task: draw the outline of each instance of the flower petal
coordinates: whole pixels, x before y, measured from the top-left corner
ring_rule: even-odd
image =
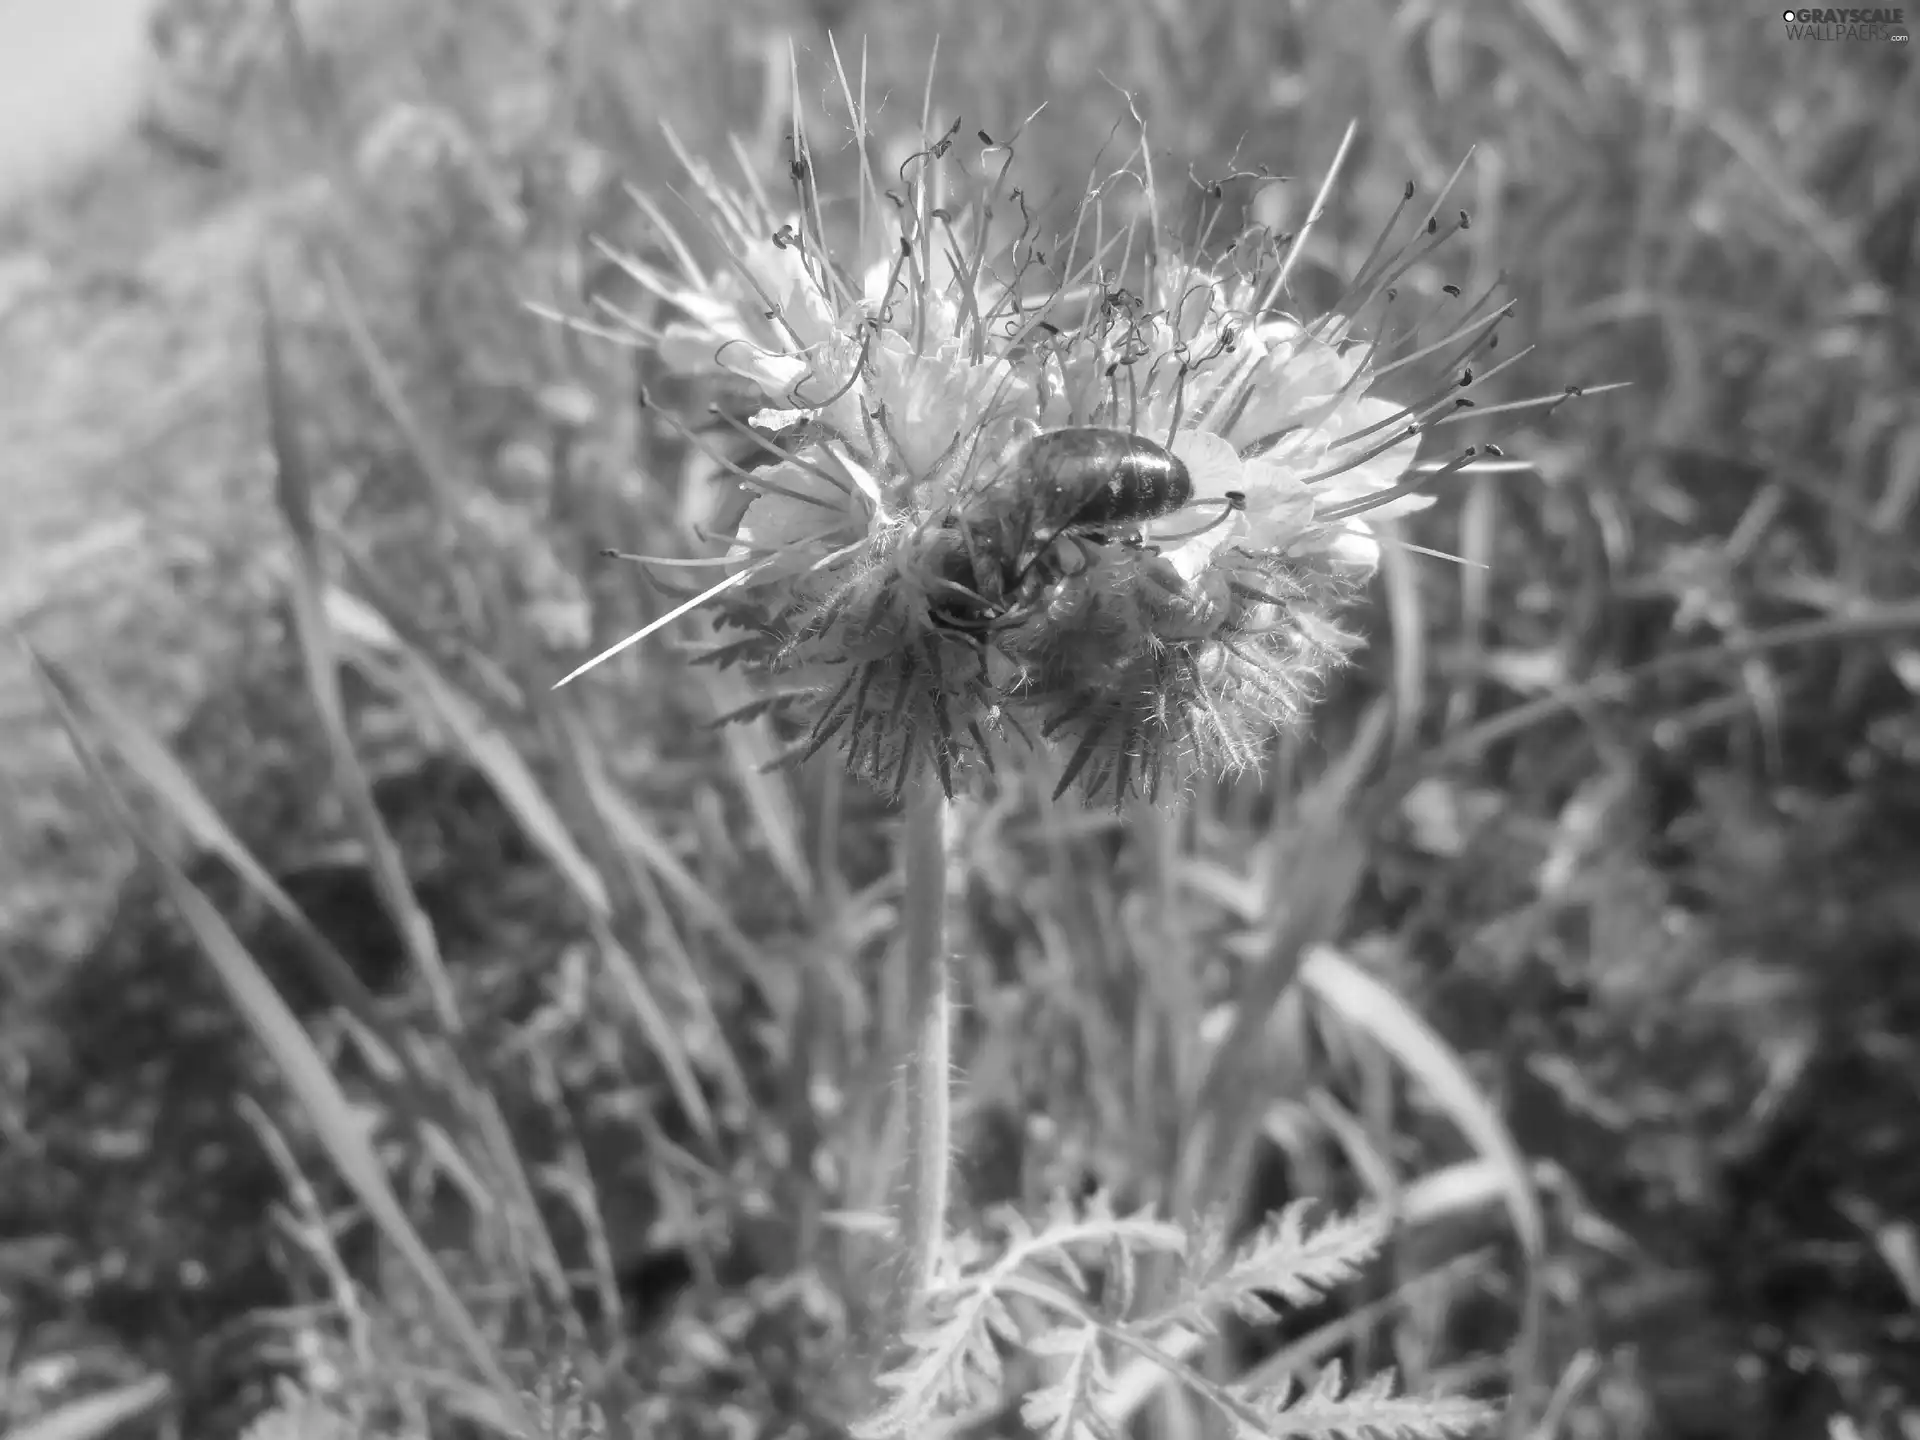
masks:
[[[974,449],[989,456],[998,452],[1010,437],[1009,420],[1015,414],[1033,413],[1032,381],[1016,375],[1010,363],[997,357],[974,362],[956,340],[916,355],[908,338],[888,330],[870,349],[870,399],[886,417],[888,433],[898,450],[895,460],[906,482],[916,486],[935,479],[947,461]],[[919,497],[922,504],[938,504],[943,497],[930,492]]]
[[[1280,460],[1268,457],[1256,457],[1243,464],[1241,492],[1245,496],[1244,543],[1251,549],[1285,550],[1311,524],[1316,504],[1316,495],[1300,482],[1293,467]]]
[[[748,506],[737,531],[733,559],[754,558],[772,552],[797,552],[838,530],[851,517],[850,493],[827,476],[819,466],[786,462],[768,468],[752,482],[760,491]],[[811,558],[812,550],[807,549],[804,556]]]
[[[1291,319],[1279,318],[1262,322],[1246,340],[1251,358],[1237,367],[1218,414],[1232,443],[1244,448],[1287,432],[1322,425],[1361,364],[1363,351],[1347,357]]]

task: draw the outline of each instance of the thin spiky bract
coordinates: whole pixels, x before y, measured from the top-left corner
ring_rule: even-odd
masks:
[[[1299,234],[1214,236],[1217,211],[1182,244],[1163,234],[1146,147],[1090,186],[1065,234],[1050,238],[1013,179],[1014,145],[931,125],[931,81],[917,146],[883,174],[869,110],[837,61],[832,96],[852,133],[853,175],[830,183],[796,106],[789,197],[777,207],[751,176],[737,193],[683,150],[692,186],[683,198],[724,263],[710,275],[659,204],[642,197],[672,264],[623,261],[675,316],[663,326],[628,325],[678,367],[730,376],[765,402],[751,430],[755,467],[722,460],[750,498],[733,532],[720,622],[747,635],[723,655],[774,676],[801,728],[793,759],[834,746],[850,768],[898,795],[910,778],[931,772],[949,795],[1018,744],[1050,755],[1058,787],[1113,800],[1175,791],[1186,774],[1257,766],[1273,737],[1300,723],[1321,683],[1355,644],[1333,617],[1379,561],[1371,520],[1428,503],[1411,468],[1422,436],[1472,403],[1470,357],[1489,347],[1509,307],[1446,287],[1440,338],[1385,340],[1403,282],[1467,218],[1442,226],[1437,199],[1407,241],[1393,243],[1413,188],[1332,315],[1307,323],[1284,313],[1292,268],[1334,182],[1331,174]],[[1081,527],[1039,503],[1040,477],[1024,471],[1032,436],[1070,426],[1130,432],[1165,448],[1192,480],[1189,503],[1144,522]],[[1403,406],[1374,395],[1377,380],[1416,365],[1435,372],[1422,400]]]
[[[1141,1354],[1155,1360],[1242,1436],[1392,1436],[1415,1440],[1472,1434],[1492,1417],[1487,1406],[1454,1397],[1395,1397],[1390,1374],[1348,1389],[1337,1365],[1326,1367],[1304,1388],[1213,1381],[1194,1370],[1167,1347],[1180,1334],[1212,1331],[1223,1308],[1260,1321],[1276,1318],[1275,1297],[1288,1306],[1302,1305],[1355,1278],[1383,1243],[1387,1227],[1376,1217],[1355,1217],[1313,1226],[1305,1203],[1290,1207],[1246,1245],[1229,1250],[1215,1228],[1193,1242],[1182,1228],[1144,1214],[1119,1215],[1098,1197],[1080,1209],[1058,1202],[1039,1229],[1014,1213],[1003,1217],[1004,1238],[996,1252],[971,1236],[955,1243],[947,1267],[927,1297],[924,1323],[906,1337],[906,1355],[879,1378],[890,1399],[853,1432],[862,1440],[894,1440],[919,1433],[932,1422],[996,1400],[1005,1379],[999,1347],[1014,1346],[1049,1363],[1048,1381],[1022,1399],[1027,1425],[1049,1440],[1112,1440],[1123,1417],[1116,1414],[1112,1358]],[[1174,1269],[1169,1301],[1157,1306],[1139,1306],[1133,1282],[1137,1261],[1159,1255]]]

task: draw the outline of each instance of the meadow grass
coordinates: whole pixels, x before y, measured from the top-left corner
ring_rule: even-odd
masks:
[[[327,192],[249,276],[260,324],[245,405],[265,437],[280,528],[270,682],[309,729],[299,759],[330,797],[308,841],[342,847],[398,958],[379,974],[296,902],[278,845],[212,763],[187,764],[74,654],[34,654],[46,702],[190,943],[248,1036],[248,1137],[280,1179],[272,1219],[287,1302],[263,1328],[283,1390],[244,1406],[255,1437],[760,1433],[1011,1433],[1018,1404],[1035,1432],[1464,1434],[1489,1399],[1534,1435],[1679,1434],[1715,1413],[1754,1433],[1812,1433],[1745,1361],[1798,1321],[1738,1287],[1770,1260],[1718,1251],[1703,1229],[1759,1244],[1781,1137],[1831,1083],[1884,1087],[1910,1052],[1898,972],[1875,969],[1913,920],[1889,897],[1911,757],[1920,432],[1911,416],[1920,78],[1899,46],[1789,45],[1776,15],[1697,5],[1022,6],[984,0],[811,14],[775,6],[422,4],[395,25],[409,60],[356,87],[356,54],[289,39],[256,103],[295,121],[245,161],[265,184],[311,170]],[[751,687],[685,653],[715,635],[703,610],[560,690],[576,661],[663,617],[701,582],[600,552],[706,559],[743,441],[739,396],[544,316],[667,320],[607,253],[667,261],[657,220],[689,180],[660,127],[705,163],[786,185],[788,118],[831,103],[828,19],[843,65],[864,67],[885,167],[924,144],[920,101],[937,35],[932,126],[1017,138],[1032,212],[1064,216],[1143,122],[1169,234],[1223,199],[1278,230],[1297,229],[1350,124],[1360,138],[1292,281],[1309,315],[1361,266],[1407,180],[1434,194],[1460,163],[1471,224],[1431,274],[1477,294],[1504,272],[1520,302],[1504,396],[1632,382],[1541,418],[1484,404],[1459,439],[1495,437],[1516,466],[1448,478],[1433,509],[1388,528],[1361,663],[1259,776],[1203,778],[1178,810],[1068,810],[1018,773],[982,801],[892,809],[829,762],[769,770],[786,737]],[[541,920],[457,928],[426,884],[387,782],[429,754],[471,773],[517,851],[472,884],[538,890]],[[1897,1354],[1913,1328],[1891,1304],[1792,1338],[1826,1388],[1791,1390],[1811,1426],[1915,1423]],[[119,1365],[88,1387],[9,1390],[9,1434],[83,1436],[169,1409],[189,1382]],[[1821,1191],[1877,1278],[1920,1302],[1900,1241],[1903,1171],[1863,1157]],[[21,1105],[51,1175],[88,1148],[39,1083]],[[86,1308],[37,1300],[8,1339],[44,1367]],[[903,1224],[888,1215],[904,1145],[924,1166]],[[279,969],[242,913],[275,916]],[[891,1245],[905,1232],[914,1258],[904,1301]]]

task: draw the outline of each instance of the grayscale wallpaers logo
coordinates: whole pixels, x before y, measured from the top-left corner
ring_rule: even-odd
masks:
[[[1884,41],[1907,44],[1910,35],[1903,8],[1793,8],[1782,11],[1789,38],[1799,40],[1838,41]]]

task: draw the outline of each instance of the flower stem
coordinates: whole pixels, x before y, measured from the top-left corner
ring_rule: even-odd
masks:
[[[945,1234],[950,1175],[951,1115],[951,1010],[946,931],[946,851],[948,803],[936,782],[923,778],[912,783],[906,799],[903,855],[904,911],[905,1032],[910,1046],[905,1075],[906,1125],[906,1176],[901,1198],[902,1230],[907,1246],[899,1300],[900,1319],[907,1320],[932,1283]]]

